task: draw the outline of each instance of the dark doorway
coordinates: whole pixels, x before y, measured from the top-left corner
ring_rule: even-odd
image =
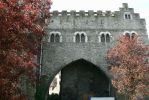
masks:
[[[112,95],[111,92],[111,86],[109,78],[105,75],[103,71],[101,71],[98,67],[91,63],[85,60],[81,59],[71,63],[61,70],[61,81],[60,86],[61,84],[60,91],[60,96],[61,100],[91,100],[88,98],[93,97],[110,97]]]

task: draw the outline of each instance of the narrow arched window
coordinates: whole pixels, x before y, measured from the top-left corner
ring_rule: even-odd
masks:
[[[50,38],[50,42],[54,42],[54,34],[51,34]]]
[[[81,42],[84,43],[85,41],[85,35],[83,34],[81,34]]]
[[[131,15],[129,13],[128,15],[128,19],[131,19]]]
[[[55,38],[55,42],[60,42],[60,38],[59,34],[56,34]]]
[[[130,39],[130,34],[128,33],[126,33],[125,36]]]
[[[110,35],[108,34],[106,34],[106,42],[109,43],[110,41]]]
[[[128,19],[128,17],[126,13],[125,15],[125,19]]]
[[[132,19],[131,13],[129,12],[125,12],[124,15],[124,19]]]
[[[76,42],[79,43],[80,41],[80,35],[78,33],[76,36]]]
[[[136,35],[135,33],[132,33],[131,37],[133,40]]]
[[[104,43],[105,43],[105,35],[103,33],[101,36],[101,42]]]

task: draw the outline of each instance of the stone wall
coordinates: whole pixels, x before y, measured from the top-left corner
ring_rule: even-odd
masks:
[[[145,43],[149,43],[148,42],[145,19],[140,18],[139,14],[134,12],[134,8],[129,8],[127,4],[124,3],[122,7],[117,11],[113,12],[109,11],[104,12],[100,11],[95,12],[93,11],[87,11],[89,12],[82,11],[78,12],[74,11],[69,11],[71,12],[64,11],[60,12],[56,11],[51,12],[51,18],[46,20],[46,24],[49,26],[45,28],[47,33],[47,36],[45,36],[44,43],[42,44],[41,67],[42,67],[40,73],[41,82],[40,86],[39,86],[42,91],[40,91],[39,95],[41,96],[42,100],[45,100],[46,96],[47,93],[48,95],[48,88],[52,80],[56,74],[66,66],[74,61],[78,60],[79,59],[83,59],[89,62],[90,62],[98,67],[110,78],[110,75],[107,69],[108,69],[108,65],[105,60],[106,52],[115,45],[117,39],[121,36],[126,32],[135,32]],[[78,43],[74,42],[75,32],[84,32],[88,38],[86,42],[84,43]],[[108,43],[103,43],[99,41],[100,33],[103,33],[101,32],[106,32],[110,33],[110,42]],[[51,33],[55,33],[60,33],[61,37],[61,41],[58,43],[51,43],[49,40]],[[126,14],[130,15],[130,19],[125,19],[125,14]]]

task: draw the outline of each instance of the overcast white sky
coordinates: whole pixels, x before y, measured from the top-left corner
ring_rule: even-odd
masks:
[[[145,18],[146,20],[148,33],[149,31],[149,0],[53,0],[53,5],[52,3],[51,11],[56,10],[60,10],[58,11],[65,10],[69,10],[67,11],[74,10],[78,10],[76,11],[83,10],[96,10],[94,11],[100,10],[107,11],[105,10],[118,11],[120,6],[121,7],[122,7],[122,3],[128,3],[128,4],[130,8],[134,8],[134,9],[136,13],[140,13],[141,18]]]

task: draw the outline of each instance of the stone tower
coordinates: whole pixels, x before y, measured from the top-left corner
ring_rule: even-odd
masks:
[[[60,90],[62,100],[83,100],[83,98],[87,98],[90,96],[115,96],[112,91],[112,88],[110,82],[110,76],[108,72],[108,65],[105,59],[105,55],[108,50],[113,47],[117,39],[121,36],[127,34],[131,35],[134,34],[138,35],[146,44],[148,40],[145,19],[140,18],[139,14],[134,12],[134,9],[127,6],[129,5],[123,2],[123,6],[117,11],[113,12],[109,11],[104,12],[100,11],[95,12],[91,10],[87,12],[83,11],[76,12],[75,10],[69,12],[65,11],[60,12],[54,11],[50,13],[51,16],[49,20],[46,20],[46,24],[48,24],[48,27],[46,27],[47,36],[46,36],[42,45],[42,51],[40,57],[40,62],[41,66],[39,71],[41,80],[40,88],[41,90],[37,93],[40,99],[45,100],[46,96],[48,93],[49,86],[52,80],[56,74],[60,71],[62,71],[61,92]],[[105,84],[105,87],[101,87],[96,84]],[[70,96],[65,95],[70,93]],[[99,93],[100,91],[105,91]],[[99,81],[95,81],[99,79]]]

